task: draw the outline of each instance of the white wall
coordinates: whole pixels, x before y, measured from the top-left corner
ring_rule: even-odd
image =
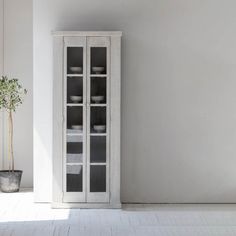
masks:
[[[4,74],[3,73],[3,46],[3,36],[4,20],[4,7],[3,0],[0,0],[0,75]],[[3,132],[3,115],[1,111],[0,114],[0,132],[1,136],[0,143],[0,169],[2,169],[3,162],[3,158],[4,152],[3,145],[4,145],[2,136]]]
[[[184,0],[175,1],[171,0],[152,0],[146,1],[128,0],[102,0],[98,1],[90,0],[34,0],[34,149],[36,201],[50,201],[51,195],[52,116],[52,38],[50,34],[51,30],[123,30],[122,60],[122,202],[157,202],[161,203],[172,202],[236,202],[236,124],[236,89],[236,29],[235,25],[236,17],[235,11],[236,5],[235,0],[208,0],[204,1]]]
[[[0,72],[2,75],[3,71],[3,37],[4,21],[4,4],[3,0],[0,0]]]
[[[1,23],[4,22],[4,44],[3,46],[4,50],[4,68],[2,68],[1,72],[10,77],[18,78],[25,88],[27,88],[28,92],[27,96],[22,106],[18,108],[17,112],[14,116],[14,142],[15,164],[15,168],[23,170],[22,187],[33,187],[33,120],[32,115],[33,73],[33,63],[32,58],[33,48],[32,44],[33,32],[32,7],[32,0],[23,0],[19,1],[13,0],[4,0],[4,21],[1,18]],[[1,131],[1,143],[6,132],[7,124],[5,120],[4,127],[5,132]],[[6,141],[4,146],[3,149],[6,149]],[[1,64],[3,64],[0,60]]]

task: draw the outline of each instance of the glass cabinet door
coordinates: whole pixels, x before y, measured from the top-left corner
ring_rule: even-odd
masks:
[[[65,115],[64,128],[65,132],[64,139],[64,158],[64,202],[85,202],[86,198],[86,125],[86,37],[65,37],[64,58],[64,71],[65,75],[64,86],[64,99],[65,103],[64,105]]]
[[[87,125],[87,178],[87,202],[109,202],[109,113],[109,75],[110,67],[109,63],[110,59],[109,54],[109,46],[110,42],[109,37],[88,37],[87,40]]]
[[[64,202],[91,202],[89,203],[109,202],[109,155],[110,121],[110,106],[109,102],[110,84],[110,41],[109,37],[65,37],[64,58],[64,116],[64,128],[65,132],[64,139],[64,176],[63,180],[64,184],[63,199]]]

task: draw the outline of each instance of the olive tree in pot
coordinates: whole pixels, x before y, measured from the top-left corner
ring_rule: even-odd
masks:
[[[10,79],[6,76],[2,76],[0,79],[0,110],[5,110],[7,114],[8,120],[8,139],[9,137],[8,146],[8,170],[0,170],[0,187],[2,192],[18,192],[20,187],[22,172],[21,170],[15,170],[14,164],[13,141],[13,114],[18,106],[22,104],[24,95],[27,93],[27,90],[23,88],[21,84],[19,83],[18,79]]]

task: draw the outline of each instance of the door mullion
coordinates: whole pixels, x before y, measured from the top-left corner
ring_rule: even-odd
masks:
[[[83,119],[84,125],[83,125],[85,130],[83,131],[84,141],[84,152],[83,165],[84,173],[83,177],[84,177],[83,185],[85,198],[84,200],[86,203],[87,199],[87,119],[86,121],[87,117],[87,40],[85,37],[85,44],[83,50],[83,62],[84,66],[83,71],[83,102],[84,100],[83,110],[84,114],[83,115]]]
[[[87,99],[86,103],[87,111],[87,143],[86,141],[87,145],[86,168],[87,175],[86,189],[86,203],[88,200],[88,196],[90,189],[90,86],[90,69],[91,71],[90,62],[90,48],[88,44],[87,37],[86,38],[86,60],[87,72],[86,70],[87,78]]]

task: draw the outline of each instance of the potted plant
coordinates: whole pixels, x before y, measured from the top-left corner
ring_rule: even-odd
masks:
[[[9,139],[8,146],[8,170],[0,170],[0,187],[2,192],[18,192],[20,187],[22,172],[21,170],[15,170],[14,162],[13,143],[13,114],[18,106],[23,103],[23,97],[27,92],[26,88],[25,90],[16,78],[10,79],[6,76],[2,76],[0,79],[0,110],[4,110],[7,112],[8,122],[8,135]]]

